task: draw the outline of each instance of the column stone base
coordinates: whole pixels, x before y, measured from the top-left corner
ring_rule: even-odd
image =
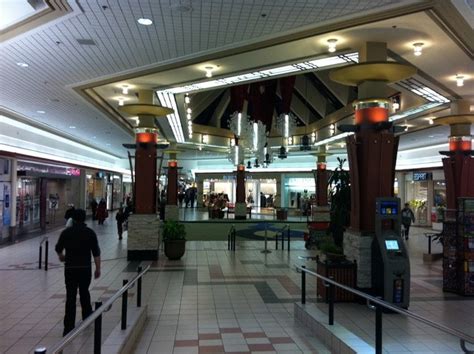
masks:
[[[235,203],[235,219],[238,220],[245,220],[247,215],[247,204],[244,202],[238,202],[240,203]]]
[[[127,260],[158,260],[159,238],[159,228],[160,222],[158,216],[154,214],[133,214],[129,216],[128,223],[128,243]]]
[[[343,246],[344,254],[348,260],[357,262],[357,287],[364,289],[368,289],[372,287],[372,262],[371,258],[372,254],[372,242],[374,238],[374,234],[363,234],[363,233],[351,230],[347,230],[344,234]]]
[[[176,205],[166,205],[165,208],[165,220],[174,220],[178,221],[179,219],[179,207]]]

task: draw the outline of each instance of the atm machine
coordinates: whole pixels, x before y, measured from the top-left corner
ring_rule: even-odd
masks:
[[[407,309],[409,305],[410,287],[410,269],[409,256],[406,248],[401,236],[401,221],[400,198],[376,198],[376,204],[375,227],[375,237],[372,244],[372,286],[377,296],[381,296],[384,300],[397,306]]]

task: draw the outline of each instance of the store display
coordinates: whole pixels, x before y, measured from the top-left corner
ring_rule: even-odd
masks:
[[[450,218],[444,222],[443,233],[443,291],[454,292],[463,295],[474,295],[474,198],[459,198],[457,216],[455,219]]]

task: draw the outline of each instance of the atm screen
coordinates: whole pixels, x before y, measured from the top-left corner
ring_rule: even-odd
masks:
[[[399,211],[398,210],[398,202],[396,201],[381,201],[379,207],[379,214],[382,215],[397,215]]]
[[[385,240],[385,244],[387,251],[396,251],[400,250],[399,245],[397,240]]]

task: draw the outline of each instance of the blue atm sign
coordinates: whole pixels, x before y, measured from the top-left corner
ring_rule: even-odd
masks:
[[[431,180],[432,178],[432,173],[430,172],[413,172],[413,181],[424,181]]]

